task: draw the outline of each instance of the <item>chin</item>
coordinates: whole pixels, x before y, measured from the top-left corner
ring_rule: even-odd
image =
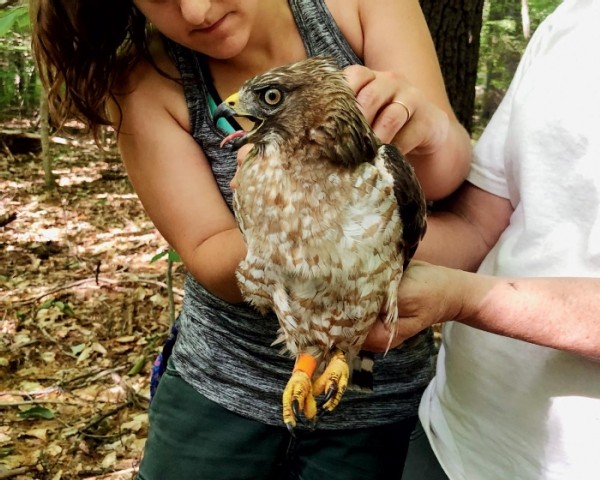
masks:
[[[233,58],[241,54],[245,49],[248,43],[248,35],[244,32],[237,31],[230,35],[222,36],[215,36],[210,39],[191,36],[183,45],[187,47],[214,59],[225,60]]]
[[[216,60],[227,60],[232,59],[240,55],[244,50],[248,42],[242,41],[235,41],[227,40],[211,47],[200,50],[202,53]]]

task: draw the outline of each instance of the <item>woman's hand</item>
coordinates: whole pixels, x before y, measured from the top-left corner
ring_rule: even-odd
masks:
[[[462,309],[463,293],[463,284],[460,277],[463,272],[460,271],[432,265],[423,262],[413,261],[404,273],[398,292],[398,319],[394,336],[390,348],[394,348],[421,331],[435,324],[458,317]],[[382,321],[378,321],[372,329],[363,345],[363,349],[378,352],[383,352],[387,350],[390,336],[392,333]]]
[[[361,110],[377,135],[383,143],[394,143],[403,154],[431,155],[444,146],[449,132],[450,121],[447,113],[427,99],[425,95],[402,75],[397,73],[375,71],[363,66],[353,65],[346,68],[345,72],[351,87],[354,91]]]

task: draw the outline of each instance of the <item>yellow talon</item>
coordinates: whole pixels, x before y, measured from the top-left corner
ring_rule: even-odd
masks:
[[[296,425],[296,414],[294,411],[294,403],[297,403],[297,413],[302,412],[305,418],[312,420],[315,416],[317,412],[316,402],[312,392],[312,376],[316,368],[317,363],[315,358],[307,354],[300,354],[297,358],[295,367],[291,377],[287,384],[283,394],[283,417],[284,423],[293,429]]]
[[[314,418],[317,411],[316,402],[312,392],[312,387],[311,380],[305,372],[301,371],[295,371],[288,382],[283,394],[283,419],[285,424],[294,428],[296,425],[296,416],[294,412],[293,404],[296,400],[298,405],[297,411],[303,413],[304,417],[310,420]]]
[[[337,349],[325,370],[313,384],[313,396],[317,396],[325,392],[333,391],[333,396],[323,404],[322,408],[328,411],[334,410],[339,404],[344,393],[347,388],[349,379],[349,368],[344,353]]]

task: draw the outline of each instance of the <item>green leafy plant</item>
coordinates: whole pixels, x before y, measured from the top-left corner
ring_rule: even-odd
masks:
[[[173,264],[176,263],[181,262],[181,258],[177,252],[170,247],[168,249],[155,255],[150,261],[151,264],[161,259],[166,256],[167,258],[167,272],[166,276],[169,307],[169,312],[170,324],[173,325],[175,321],[175,305],[173,291]]]
[[[21,33],[28,32],[30,27],[29,9],[27,5],[20,5],[0,10],[0,37],[4,37],[10,32],[17,32]]]
[[[34,418],[37,419],[53,419],[55,415],[53,411],[44,407],[38,406],[33,407],[19,412],[19,416],[26,419]]]

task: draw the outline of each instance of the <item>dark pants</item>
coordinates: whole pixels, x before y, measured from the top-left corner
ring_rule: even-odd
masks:
[[[368,480],[400,478],[411,432],[416,422],[416,418],[384,426],[352,430],[318,430],[313,432],[297,431],[297,439],[294,443],[285,428],[265,425],[230,412],[199,394],[169,368],[162,378],[150,410],[150,430],[138,478],[140,480],[324,480]]]
[[[431,447],[428,439],[419,421],[411,436],[410,442],[403,475],[401,480],[449,480],[439,463]]]

